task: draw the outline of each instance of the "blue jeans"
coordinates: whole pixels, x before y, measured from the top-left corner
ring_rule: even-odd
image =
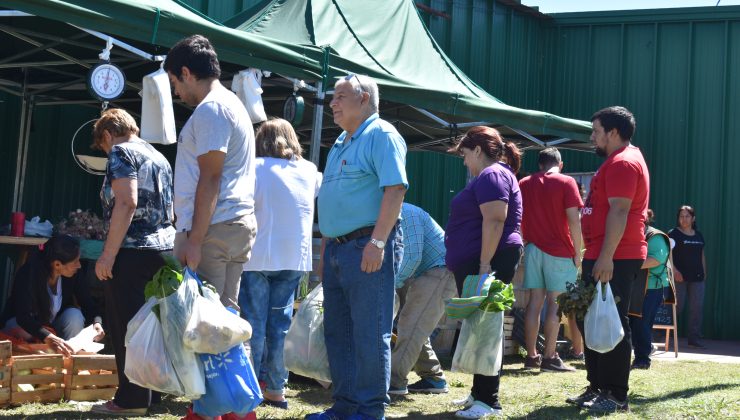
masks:
[[[69,307],[59,312],[50,326],[56,331],[56,335],[64,340],[68,340],[74,337],[84,329],[85,325],[85,319],[80,309],[75,307]],[[24,340],[33,340],[34,336],[24,330],[18,325],[16,317],[8,319],[3,329],[3,332],[10,333],[12,329],[19,328],[12,335]]]
[[[655,317],[658,309],[663,301],[663,288],[660,289],[648,289],[645,295],[642,310],[642,317],[630,316],[630,327],[632,334],[632,342],[635,355],[634,364],[651,364],[650,355],[652,348],[652,331]]]
[[[390,381],[390,365],[391,357],[390,340],[392,331],[395,278],[402,255],[402,236],[396,227],[389,236],[380,270],[373,273],[366,273],[361,270],[361,265],[363,249],[371,239],[369,235],[343,244],[330,239],[325,246],[323,271],[325,340],[333,385],[334,410],[347,416],[358,413],[379,419],[384,418],[384,407],[391,402],[387,394]]]
[[[301,271],[287,270],[280,271],[246,271],[242,273],[238,302],[241,309],[241,315],[252,325],[252,336],[250,340],[251,352],[255,371],[260,380],[265,381],[267,392],[274,394],[283,394],[288,378],[288,372],[285,366],[283,355],[284,341],[291,323],[295,291],[303,274]]]

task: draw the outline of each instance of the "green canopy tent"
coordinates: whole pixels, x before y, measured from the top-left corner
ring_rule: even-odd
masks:
[[[444,53],[428,31],[421,19],[414,1],[409,0],[359,1],[347,0],[271,0],[259,11],[250,10],[229,20],[225,24],[252,34],[261,35],[295,45],[307,45],[328,48],[331,52],[328,57],[331,70],[341,69],[373,76],[380,84],[382,100],[392,103],[381,109],[381,113],[407,127],[401,131],[412,148],[445,149],[448,145],[450,128],[461,128],[482,123],[500,128],[506,137],[520,142],[523,147],[554,145],[579,148],[589,147],[584,142],[589,137],[590,123],[569,119],[538,111],[521,109],[507,105],[485,91],[466,76]],[[397,104],[409,105],[398,109]],[[384,112],[386,107],[393,110]]]
[[[335,79],[350,72],[370,75],[377,80],[381,90],[383,116],[396,124],[412,149],[445,150],[459,129],[476,124],[488,124],[500,128],[507,138],[519,141],[521,145],[585,147],[590,123],[555,116],[547,113],[508,106],[487,93],[473,82],[446,57],[426,29],[412,0],[377,0],[361,2],[348,0],[273,0],[255,15],[232,28],[202,15],[178,0],[5,0],[0,8],[0,38],[6,55],[0,58],[0,90],[22,97],[24,105],[19,142],[13,209],[20,208],[28,131],[34,105],[71,103],[97,104],[86,91],[85,80],[88,69],[100,60],[96,56],[108,41],[114,44],[110,60],[123,66],[128,77],[127,90],[113,105],[138,104],[141,77],[157,68],[168,48],[181,38],[194,33],[204,34],[214,42],[225,71],[224,79],[246,67],[258,68],[279,75],[264,80],[265,100],[269,115],[280,115],[282,102],[296,90],[313,92],[318,99],[308,104],[315,117],[298,127],[299,131],[312,136],[312,146],[331,143],[340,130],[324,109],[324,94]],[[312,160],[318,161],[318,147],[311,147]],[[183,119],[189,110],[178,107],[178,115]]]
[[[181,38],[193,33],[202,33],[212,40],[223,63],[257,68],[311,83],[323,82],[321,89],[312,89],[321,99],[332,79],[351,72],[370,75],[376,79],[381,88],[384,116],[398,123],[411,147],[444,150],[454,128],[483,123],[499,127],[508,138],[540,146],[558,144],[568,147],[583,147],[591,124],[546,113],[508,106],[486,92],[459,70],[441,50],[424,26],[412,0],[355,1],[349,0],[271,0],[262,10],[250,17],[238,16],[226,23],[237,29],[222,25],[196,12],[179,0],[71,0],[50,2],[43,0],[8,0],[2,3],[5,7],[129,40],[142,47],[163,52]],[[281,100],[267,109],[274,111],[291,91],[293,83],[267,79],[267,87],[280,86],[279,95],[266,102]],[[314,110],[314,122],[302,126],[303,131],[313,131],[315,142],[323,130],[315,130],[322,121],[321,101]],[[325,138],[329,141],[339,130],[329,122]]]

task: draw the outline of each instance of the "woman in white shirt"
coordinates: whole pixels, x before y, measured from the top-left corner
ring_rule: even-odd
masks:
[[[293,311],[294,293],[304,272],[311,271],[312,251],[312,231],[314,212],[314,203],[321,180],[321,175],[314,164],[301,157],[302,150],[295,132],[289,122],[281,119],[274,119],[263,122],[256,134],[256,168],[255,213],[258,229],[251,257],[244,267],[239,296],[239,304],[243,316],[252,326],[253,332],[250,343],[254,367],[259,379],[265,383],[264,403],[284,409],[288,407],[284,390],[289,375],[283,360],[284,340],[291,322]]]

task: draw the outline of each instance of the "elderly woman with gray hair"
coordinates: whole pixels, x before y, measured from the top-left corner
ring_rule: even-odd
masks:
[[[258,229],[251,257],[244,267],[239,296],[239,304],[244,318],[252,325],[253,333],[250,342],[255,371],[265,386],[264,403],[281,408],[288,409],[284,390],[289,376],[283,358],[283,345],[292,318],[295,289],[304,273],[311,270],[312,252],[312,230],[314,214],[314,203],[321,181],[321,175],[313,163],[302,158],[302,150],[295,132],[289,122],[281,119],[271,119],[262,124],[256,134],[256,168],[255,213]]]

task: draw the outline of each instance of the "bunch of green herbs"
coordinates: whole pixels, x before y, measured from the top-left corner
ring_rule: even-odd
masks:
[[[576,317],[579,320],[583,320],[586,312],[591,304],[596,290],[592,283],[587,284],[579,277],[576,282],[567,284],[566,291],[557,296],[556,300],[558,304],[558,316]]]
[[[559,294],[556,299],[558,306],[558,316],[565,316],[570,317],[574,316],[579,320],[583,320],[588,309],[592,303],[596,293],[596,289],[594,284],[590,282],[586,285],[580,275],[575,283],[569,283],[566,288],[566,292]],[[619,302],[619,296],[614,296],[615,302]]]

